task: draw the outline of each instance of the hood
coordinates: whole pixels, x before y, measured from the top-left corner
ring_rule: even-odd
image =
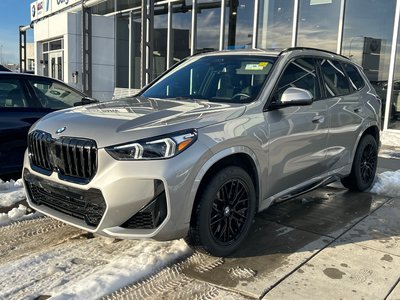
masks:
[[[242,105],[223,103],[216,103],[205,101],[152,99],[137,97],[89,105],[58,111],[45,116],[33,126],[31,130],[38,129],[49,133],[54,137],[67,136],[89,138],[95,140],[99,148],[123,143],[165,134],[185,129],[199,128],[236,118],[242,115],[246,107]],[[66,127],[62,133],[56,134],[57,129]]]

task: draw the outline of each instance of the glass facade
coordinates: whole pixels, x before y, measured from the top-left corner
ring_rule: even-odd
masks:
[[[169,1],[155,1],[153,24],[147,33],[152,39],[153,51],[143,56],[153,64],[149,77],[153,79],[169,67],[190,55],[201,51],[256,47],[264,49],[280,49],[299,46],[319,48],[345,55],[362,66],[367,76],[375,88],[389,110],[386,129],[400,129],[400,54],[400,36],[397,42],[397,61],[391,51],[395,22],[396,0],[226,0],[171,0]],[[95,14],[116,15],[116,85],[122,87],[139,88],[147,83],[141,81],[140,68],[143,64],[141,54],[141,0],[125,0],[119,1],[109,0],[94,7],[92,11]],[[393,73],[393,82],[388,85],[391,61]],[[388,93],[389,88],[393,89]]]
[[[252,44],[253,32],[254,8],[254,0],[231,0],[227,2],[225,12],[226,12],[225,21],[225,48],[231,49],[246,48],[251,48]]]
[[[221,15],[221,1],[205,0],[197,0],[197,27],[196,29],[197,33],[195,33],[197,37],[196,42],[197,42],[196,49],[195,53],[202,51],[213,50],[218,50],[219,48],[220,25]]]
[[[340,8],[341,0],[333,0],[329,1],[319,0],[300,0],[297,40],[297,46],[304,46],[318,48],[336,52],[337,48],[338,30],[340,15]]]
[[[257,43],[258,47],[265,49],[274,48],[286,48],[291,46],[293,22],[294,5],[293,1],[281,0],[261,0],[260,3],[258,18],[258,32]]]

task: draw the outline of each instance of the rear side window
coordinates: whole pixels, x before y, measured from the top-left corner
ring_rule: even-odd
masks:
[[[343,64],[345,70],[349,78],[350,83],[354,90],[359,90],[365,85],[364,81],[356,67],[350,64],[344,63],[346,64]]]
[[[15,79],[8,79],[0,78],[0,107],[28,107],[30,106],[27,100],[25,93],[19,80]]]
[[[68,108],[81,101],[82,101],[82,96],[66,86],[61,84],[57,82],[50,81],[37,79],[29,79],[29,83],[30,83],[35,93],[41,104],[43,108],[59,109]]]
[[[338,96],[345,95],[350,93],[350,89],[348,81],[346,76],[339,62],[331,60],[325,59],[321,59],[323,60],[319,60],[323,77],[325,89],[328,97],[333,97]]]

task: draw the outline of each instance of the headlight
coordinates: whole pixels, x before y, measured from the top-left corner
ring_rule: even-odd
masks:
[[[183,151],[193,144],[197,138],[197,131],[194,129],[172,133],[170,134],[149,139],[140,140],[135,142],[119,145],[105,148],[106,151],[114,158],[118,160],[148,160],[169,158],[175,156]]]

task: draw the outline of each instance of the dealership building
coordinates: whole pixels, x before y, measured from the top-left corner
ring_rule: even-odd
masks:
[[[172,65],[186,57],[202,51],[245,48],[277,49],[291,47],[309,47],[320,48],[345,55],[362,66],[366,74],[383,100],[385,105],[384,130],[400,130],[400,38],[399,34],[400,0],[218,0],[172,0],[166,1],[144,0],[38,0],[30,5],[31,21],[30,26],[21,27],[21,66],[27,65],[23,54],[24,44],[23,37],[26,30],[34,30],[35,73],[60,79],[100,100],[107,100],[119,93],[132,94]]]

